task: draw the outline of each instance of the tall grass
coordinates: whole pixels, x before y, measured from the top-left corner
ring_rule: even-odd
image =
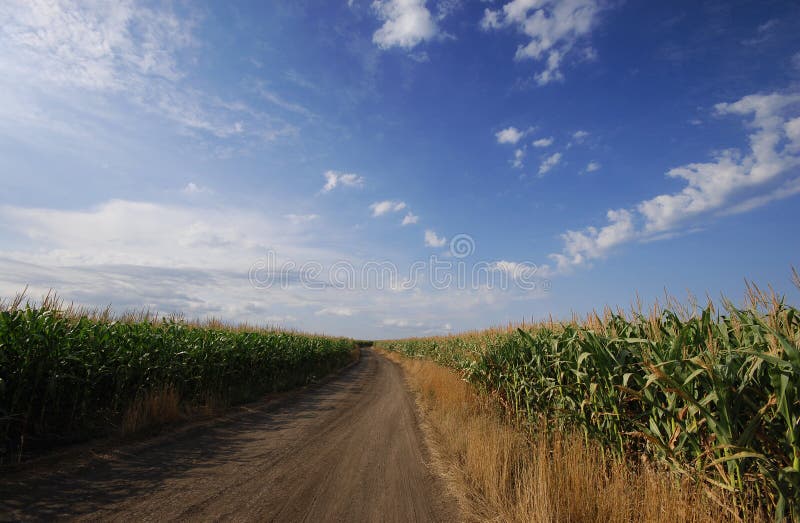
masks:
[[[553,322],[453,336],[382,342],[380,347],[414,357],[425,357],[455,369],[482,392],[496,399],[511,418],[532,429],[544,426],[581,433],[587,441],[599,441],[610,455],[628,458],[633,463],[645,460],[666,465],[680,477],[731,493],[737,513],[744,517],[767,506],[778,517],[800,518],[800,316],[797,309],[754,287],[749,287],[750,304],[743,309],[726,302],[720,311],[711,302],[701,309],[655,309],[645,316],[639,309],[629,314],[609,311],[568,322]]]
[[[22,296],[0,307],[0,462],[17,461],[24,450],[83,438],[125,426],[139,427],[149,411],[157,418],[176,409],[174,405],[202,405],[210,402],[232,404],[252,399],[263,393],[282,390],[307,383],[350,361],[355,344],[352,340],[284,331],[229,326],[218,322],[187,322],[177,318],[162,318],[146,313],[115,317],[108,311],[91,311],[63,307],[52,295],[39,304],[22,303]]]

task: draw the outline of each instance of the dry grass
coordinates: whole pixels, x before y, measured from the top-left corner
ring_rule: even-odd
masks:
[[[180,397],[175,388],[171,386],[164,387],[151,391],[134,401],[124,414],[121,422],[120,431],[123,436],[134,434],[144,430],[176,421],[181,418]]]
[[[435,465],[447,479],[453,493],[459,500],[465,516],[478,521],[558,522],[613,521],[684,522],[737,521],[736,517],[726,513],[724,494],[714,493],[722,504],[716,502],[691,482],[679,483],[670,473],[647,464],[632,465],[603,453],[601,448],[573,435],[547,436],[544,430],[529,435],[502,419],[498,409],[489,399],[481,397],[453,371],[426,360],[407,359],[394,353],[384,353],[387,357],[401,364],[412,387],[417,391],[419,404],[423,412],[425,431],[431,442]]]
[[[125,412],[120,423],[120,435],[125,436],[132,435],[182,419],[189,419],[211,417],[219,414],[229,407],[230,403],[219,397],[209,394],[201,402],[191,404],[181,403],[180,395],[174,386],[168,385],[147,393],[135,400]],[[351,363],[358,361],[360,357],[360,348],[350,350]]]
[[[182,404],[180,396],[175,387],[169,385],[147,393],[139,398],[125,411],[120,424],[120,435],[125,436],[133,435],[149,429],[154,428],[183,419],[205,418],[218,415],[231,405],[219,397],[208,394],[204,400],[197,404]],[[357,348],[350,351],[351,364],[360,359],[361,350]]]

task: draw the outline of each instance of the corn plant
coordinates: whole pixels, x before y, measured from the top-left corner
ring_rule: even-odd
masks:
[[[647,316],[638,311],[627,317],[621,313],[591,314],[585,321],[553,322],[453,336],[381,342],[380,346],[414,357],[426,357],[456,369],[481,391],[497,399],[511,417],[531,428],[544,426],[577,429],[612,452],[638,462],[641,455],[665,464],[680,474],[732,492],[740,500],[738,510],[745,517],[753,497],[773,510],[776,518],[800,518],[800,318],[797,309],[756,292],[750,306],[741,310],[726,302],[722,314],[711,304],[689,315],[685,311],[657,310]]]
[[[14,304],[0,308],[0,462],[17,460],[24,449],[48,446],[107,432],[115,426],[124,412],[136,399],[166,387],[175,390],[184,404],[199,404],[210,400],[233,404],[253,399],[261,394],[302,385],[348,362],[355,344],[351,340],[290,332],[230,327],[217,322],[193,323],[173,318],[158,318],[145,314],[114,319],[109,313],[92,314],[60,309],[55,301],[49,300],[39,306]]]

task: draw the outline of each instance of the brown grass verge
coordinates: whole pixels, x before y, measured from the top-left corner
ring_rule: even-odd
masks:
[[[210,394],[202,404],[190,404],[182,403],[180,396],[173,386],[165,386],[148,392],[133,402],[123,414],[119,428],[120,435],[124,437],[131,436],[181,420],[212,417],[224,412],[229,406],[227,402]],[[350,351],[350,362],[342,368],[333,373],[340,372],[349,366],[360,361],[361,349],[355,348]]]
[[[176,421],[181,418],[181,405],[179,393],[171,386],[165,386],[148,392],[134,401],[126,411],[123,416],[120,428],[121,435],[125,436],[135,434],[144,430]]]
[[[423,429],[429,441],[434,466],[446,479],[450,489],[459,501],[465,518],[475,521],[569,522],[700,522],[737,521],[738,517],[725,512],[723,493],[713,493],[722,503],[712,501],[707,491],[691,482],[678,482],[672,474],[648,464],[634,465],[604,454],[599,445],[585,442],[582,437],[542,430],[529,434],[503,419],[496,405],[479,395],[453,371],[426,360],[416,360],[381,351],[387,357],[401,365],[409,383],[416,393],[423,420]]]

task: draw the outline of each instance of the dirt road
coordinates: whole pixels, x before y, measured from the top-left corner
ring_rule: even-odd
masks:
[[[458,521],[455,503],[447,496],[439,479],[426,468],[427,453],[417,421],[414,405],[398,366],[370,350],[364,350],[360,362],[329,381],[282,400],[252,404],[212,423],[202,424],[178,434],[120,449],[56,470],[17,473],[0,478],[0,519],[187,520],[332,521]]]

